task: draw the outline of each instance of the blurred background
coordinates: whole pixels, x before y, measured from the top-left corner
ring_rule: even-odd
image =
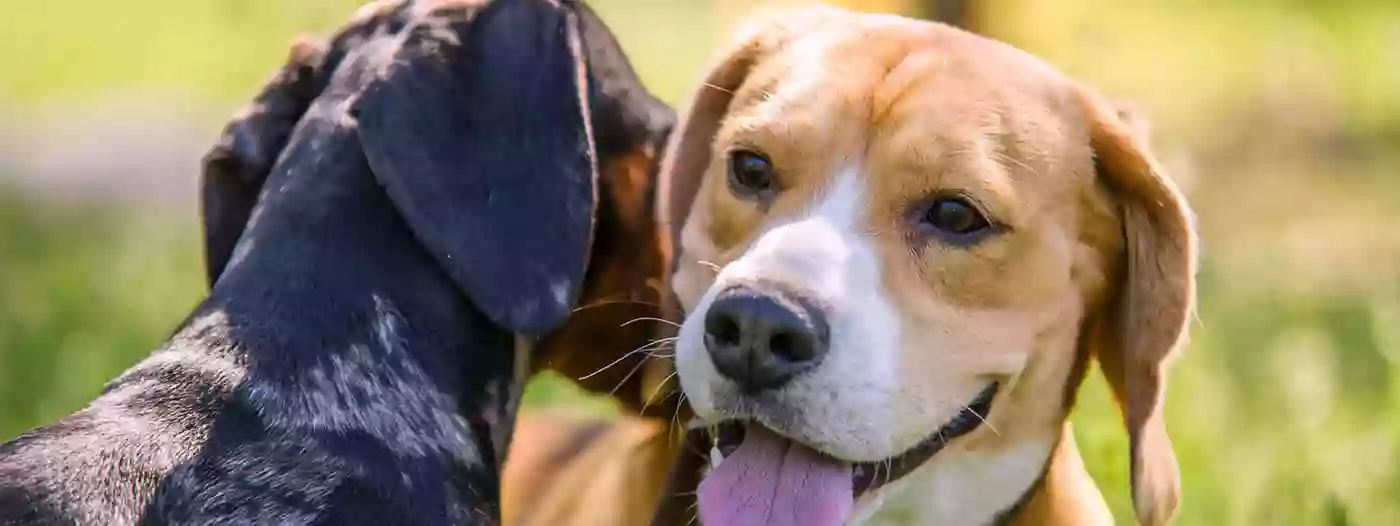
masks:
[[[1229,3],[1203,0],[887,0],[841,2],[851,8],[936,17],[1018,45],[1120,99],[1131,101],[1152,121],[1156,151],[1194,203],[1203,239],[1200,312],[1189,348],[1174,370],[1167,415],[1184,474],[1185,502],[1180,524],[1400,524],[1400,2],[1353,0],[1259,0]],[[327,32],[349,16],[358,0],[72,0],[7,3],[0,18],[0,441],[77,409],[99,393],[104,382],[155,348],[204,294],[195,195],[198,161],[223,124],[281,60],[295,34]],[[738,18],[768,2],[740,0],[593,0],[653,89],[675,104],[700,77],[714,47]],[[1095,373],[1073,418],[1086,460],[1122,524],[1132,523],[1127,478],[1127,441],[1104,383]],[[526,403],[611,411],[606,402],[584,398],[565,381],[548,376],[531,384]]]

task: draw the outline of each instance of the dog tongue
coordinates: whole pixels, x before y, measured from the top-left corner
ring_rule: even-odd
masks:
[[[756,425],[747,427],[742,444],[721,462],[699,485],[697,496],[701,521],[706,526],[840,526],[850,514],[854,504],[852,473],[849,465],[826,456]]]

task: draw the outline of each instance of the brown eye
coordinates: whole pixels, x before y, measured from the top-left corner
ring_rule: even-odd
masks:
[[[926,224],[945,234],[950,234],[956,236],[965,236],[977,234],[990,228],[990,223],[973,205],[961,198],[946,198],[935,201],[923,216],[922,221]]]
[[[730,153],[729,162],[729,184],[732,191],[737,195],[745,197],[761,196],[773,190],[774,184],[774,169],[771,162],[766,156],[756,152],[744,150],[737,150]]]

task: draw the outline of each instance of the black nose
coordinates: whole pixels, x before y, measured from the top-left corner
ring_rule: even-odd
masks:
[[[705,344],[718,371],[749,392],[758,392],[779,387],[800,373],[814,367],[827,350],[829,329],[821,309],[794,295],[768,291],[760,291],[748,286],[739,286],[722,291],[712,303],[705,318]]]

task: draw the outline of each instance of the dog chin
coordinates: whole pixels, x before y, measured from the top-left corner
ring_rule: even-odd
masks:
[[[782,393],[763,393],[752,395],[740,395],[734,388],[719,387],[710,393],[718,404],[702,415],[703,422],[714,425],[754,424],[760,426],[824,454],[848,462],[869,462],[881,460],[898,454],[901,450],[888,440],[871,440],[876,437],[889,437],[890,433],[871,428],[863,432],[855,432],[847,426],[829,425],[825,420],[814,418],[806,408],[808,402],[790,403]]]

